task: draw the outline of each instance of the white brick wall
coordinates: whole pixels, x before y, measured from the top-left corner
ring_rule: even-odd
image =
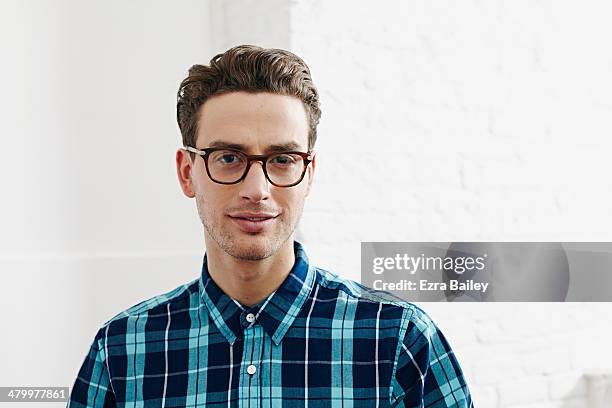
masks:
[[[609,352],[610,320],[610,304],[566,303],[539,304],[534,303],[437,304],[428,303],[420,305],[426,309],[442,329],[453,346],[469,380],[477,404],[486,407],[531,407],[533,403],[541,403],[535,407],[588,407],[587,380],[585,374],[599,371],[612,372],[612,359]],[[492,335],[482,337],[478,334],[488,332]]]
[[[360,241],[391,240],[407,241],[514,240],[556,241],[587,240],[610,241],[612,185],[610,155],[612,128],[612,54],[604,52],[612,27],[605,21],[611,10],[607,3],[471,1],[417,1],[374,4],[370,2],[301,0],[291,10],[291,47],[309,63],[322,94],[323,114],[320,128],[318,182],[302,225],[304,240],[319,263],[358,280]],[[478,407],[568,408],[589,406],[584,374],[599,366],[612,372],[612,353],[608,344],[612,333],[612,304],[506,304],[422,304],[445,332],[464,366]],[[360,161],[338,160],[337,150],[350,148]]]

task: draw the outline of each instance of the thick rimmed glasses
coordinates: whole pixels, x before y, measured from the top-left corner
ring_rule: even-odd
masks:
[[[299,152],[295,151],[277,152],[266,155],[249,155],[239,150],[227,148],[207,148],[199,150],[190,146],[185,146],[184,150],[200,155],[204,160],[207,173],[211,181],[221,184],[235,184],[241,182],[247,175],[253,161],[261,161],[265,178],[272,184],[279,187],[291,187],[300,183],[303,179],[308,165],[312,160],[313,152]]]

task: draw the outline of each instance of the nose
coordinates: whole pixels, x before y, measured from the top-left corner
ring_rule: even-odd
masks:
[[[253,161],[249,169],[247,174],[241,183],[239,183],[241,197],[250,201],[257,202],[268,199],[270,195],[269,182],[266,178],[263,169],[263,163],[257,161]]]

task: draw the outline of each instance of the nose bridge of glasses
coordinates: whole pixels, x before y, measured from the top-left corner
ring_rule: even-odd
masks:
[[[263,175],[267,182],[271,181],[268,178],[265,166],[266,161],[266,157],[264,156],[250,156],[247,161],[247,165],[245,169],[245,173],[243,177],[244,178],[246,179],[249,175],[253,162],[259,162],[261,166],[261,170]]]

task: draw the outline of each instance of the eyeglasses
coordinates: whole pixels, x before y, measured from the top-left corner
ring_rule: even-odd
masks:
[[[261,161],[265,178],[272,184],[279,187],[291,187],[300,183],[303,179],[308,165],[312,160],[313,156],[312,151],[307,153],[294,151],[272,153],[267,155],[249,155],[239,150],[224,148],[207,148],[199,150],[185,145],[184,150],[200,155],[204,160],[207,173],[211,181],[221,184],[236,184],[243,180],[247,175],[253,161]]]

